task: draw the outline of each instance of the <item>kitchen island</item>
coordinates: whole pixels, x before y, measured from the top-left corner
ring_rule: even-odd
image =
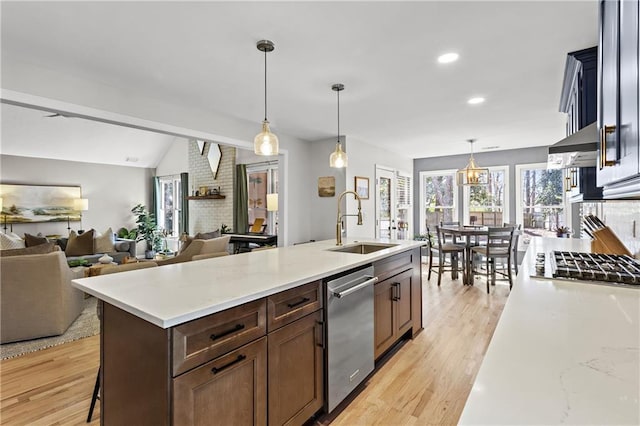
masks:
[[[412,337],[422,329],[420,241],[369,241],[370,245],[390,244],[365,254],[335,251],[333,240],[170,265],[72,281],[74,286],[100,299],[103,309],[101,327],[101,424],[108,424],[265,424],[302,424],[325,406],[326,323],[332,324],[326,316],[324,281],[372,265],[377,278],[375,300],[375,347],[370,349],[378,359],[403,337]],[[348,238],[344,246],[352,246],[357,242]]]
[[[589,242],[585,240],[552,238],[533,238],[491,341],[459,422],[461,424],[542,424],[546,425],[555,424],[640,424],[640,288],[624,288],[585,282],[538,279],[529,276],[535,272],[535,254],[555,250],[590,252]]]

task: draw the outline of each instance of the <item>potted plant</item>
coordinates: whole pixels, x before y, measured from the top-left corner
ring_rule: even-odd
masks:
[[[570,234],[570,231],[568,227],[563,226],[559,226],[555,228],[555,230],[557,237],[562,238],[569,238]]]
[[[131,212],[136,216],[137,233],[136,242],[142,241],[146,241],[145,258],[152,259],[155,255],[155,251],[160,249],[162,240],[153,213],[147,211],[146,206],[139,204],[132,208]]]

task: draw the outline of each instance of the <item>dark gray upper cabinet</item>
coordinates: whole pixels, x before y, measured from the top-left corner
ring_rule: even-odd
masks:
[[[597,181],[599,186],[604,186],[604,198],[640,198],[640,142],[638,138],[638,117],[639,84],[638,80],[639,54],[639,13],[638,0],[602,0],[600,4],[599,52],[598,65],[599,76],[598,81],[598,126],[600,133],[600,145],[598,154]]]
[[[565,68],[565,72],[560,102],[560,111],[567,113],[566,136],[569,136],[597,120],[597,81],[598,47],[593,47],[568,53]],[[602,200],[602,188],[596,185],[596,167],[582,167],[571,170],[572,188],[569,195],[571,202],[580,202],[590,200]]]

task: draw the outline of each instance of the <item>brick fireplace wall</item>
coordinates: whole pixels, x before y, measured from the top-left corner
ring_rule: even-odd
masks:
[[[220,188],[220,193],[227,198],[221,199],[189,200],[189,234],[194,235],[199,232],[209,232],[220,228],[222,224],[233,227],[233,194],[236,157],[236,148],[220,145],[222,154],[217,175],[215,179],[207,158],[208,153],[213,144],[207,142],[202,156],[196,142],[192,139],[189,143],[188,155],[190,195],[194,195],[202,185],[211,188]]]

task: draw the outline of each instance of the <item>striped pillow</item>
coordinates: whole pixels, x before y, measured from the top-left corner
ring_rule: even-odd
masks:
[[[0,250],[16,249],[25,248],[25,241],[21,238],[17,236],[6,234],[0,233]]]

